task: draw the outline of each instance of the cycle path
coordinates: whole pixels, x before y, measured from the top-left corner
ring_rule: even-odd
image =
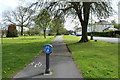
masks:
[[[46,58],[45,54],[42,53],[43,55],[38,56],[29,64],[22,70],[16,74],[13,78],[13,80],[15,80],[20,78],[24,80],[26,79],[27,80],[27,78],[31,79],[32,78],[83,78],[82,75],[74,62],[74,61],[71,56],[71,54],[68,49],[65,42],[64,43],[63,36],[59,36],[57,37],[56,37],[54,41],[51,43],[53,46],[53,52],[50,56],[50,67],[52,74],[50,75],[44,75],[45,70]]]

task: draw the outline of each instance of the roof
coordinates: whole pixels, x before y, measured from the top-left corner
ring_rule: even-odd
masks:
[[[82,29],[82,27],[78,28],[74,31],[81,31]]]
[[[99,20],[101,21],[95,23],[98,25],[113,25],[113,24],[109,22],[104,20]]]
[[[109,30],[119,30],[116,28],[109,28]]]
[[[118,3],[118,7],[120,4],[120,0]]]

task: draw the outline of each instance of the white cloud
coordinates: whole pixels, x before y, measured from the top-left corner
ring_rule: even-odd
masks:
[[[0,10],[5,11],[3,10],[7,10],[10,9],[8,10],[16,8],[19,4],[19,0],[0,0],[1,5],[0,6]]]
[[[118,2],[118,24],[120,24],[120,0],[118,0],[119,4]]]
[[[24,5],[28,3],[28,4],[35,1],[36,0],[0,0],[0,20],[2,16],[2,12],[6,10],[10,10],[14,9],[18,6],[20,5]],[[74,21],[73,23],[69,20],[65,23],[65,27],[69,30],[73,29],[73,28],[75,25]],[[120,0],[113,0],[112,3],[112,7],[116,10],[114,11],[118,11],[118,1],[120,1]],[[117,14],[113,16],[106,20],[116,20],[118,23],[118,14]],[[95,20],[97,20],[96,18]],[[23,4],[23,2],[24,2],[24,3]]]
[[[79,25],[80,28],[80,25],[79,20],[76,16],[76,20],[75,18],[74,20],[72,16],[70,16],[66,18],[66,21],[64,25],[67,30],[73,30],[76,25]]]
[[[2,16],[2,13],[7,10],[11,10],[16,8],[19,4],[19,0],[0,0],[0,20]]]

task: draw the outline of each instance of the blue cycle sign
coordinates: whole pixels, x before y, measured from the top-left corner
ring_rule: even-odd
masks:
[[[49,45],[45,45],[43,49],[44,49],[43,52],[46,53],[46,65],[45,74],[50,74],[50,70],[49,61],[50,63],[49,56],[51,52],[52,54],[52,47],[53,49],[52,45],[48,44]]]
[[[47,54],[53,53],[52,52],[52,45],[48,44],[49,45],[45,45],[44,48],[43,52]]]

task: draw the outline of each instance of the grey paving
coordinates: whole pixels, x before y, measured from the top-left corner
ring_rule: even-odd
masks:
[[[76,66],[76,65],[73,60],[70,53],[69,52],[63,39],[62,36],[58,36],[53,42],[52,44],[54,48],[53,51],[53,52],[50,57],[50,67],[52,74],[53,75],[43,75],[43,74],[45,70],[45,55],[38,56],[28,65],[22,70],[16,74],[13,78],[15,79],[16,78],[82,78],[82,76],[79,69]]]
[[[101,40],[114,43],[120,43],[120,39],[119,41],[120,38],[116,38],[106,37],[93,37],[94,40]]]
[[[66,56],[71,56],[71,54],[69,52],[63,39],[62,36],[58,36],[53,42],[52,44],[54,48],[53,49],[53,54],[52,55]]]
[[[116,43],[120,43],[120,38],[116,38],[108,37],[97,37],[93,36],[93,39],[96,40],[100,40],[109,42]],[[90,36],[87,37],[90,38]],[[81,37],[80,35],[79,37]]]

